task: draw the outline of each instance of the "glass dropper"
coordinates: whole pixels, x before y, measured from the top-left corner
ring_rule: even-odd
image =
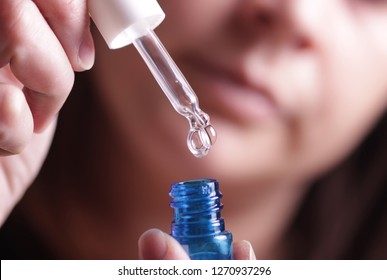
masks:
[[[199,108],[198,98],[156,35],[153,31],[165,18],[165,14],[156,0],[88,0],[88,6],[91,17],[107,43],[110,49],[116,49],[133,43],[146,63],[150,70],[172,105],[177,112],[188,119],[190,127],[187,139],[187,144],[190,151],[197,157],[202,157],[208,154],[210,149],[216,140],[216,133],[210,122],[209,116]]]
[[[206,155],[216,140],[216,131],[210,123],[210,119],[208,115],[200,109],[198,98],[179,69],[176,65],[155,33],[151,29],[147,29],[147,32],[142,36],[134,40],[134,45],[146,63],[154,77],[176,111],[188,119],[190,128],[187,139],[187,145],[192,154],[198,157],[202,157]]]

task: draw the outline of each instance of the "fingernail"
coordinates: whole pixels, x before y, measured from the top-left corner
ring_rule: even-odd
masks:
[[[82,69],[87,70],[88,70],[92,67],[94,63],[94,59],[95,55],[93,38],[92,37],[90,31],[86,31],[86,34],[79,48],[78,56],[79,58],[79,65]]]
[[[244,248],[248,253],[249,254],[245,254],[249,256],[249,260],[256,260],[256,257],[252,246],[250,242],[246,240],[244,240],[240,242],[242,243]]]
[[[161,230],[157,229],[150,229],[141,236],[139,240],[139,254],[142,259],[147,260],[162,260],[166,254],[167,250],[167,244],[165,234]]]
[[[249,259],[252,260],[256,260],[255,252],[254,251],[252,246],[250,242],[248,242],[249,244]]]

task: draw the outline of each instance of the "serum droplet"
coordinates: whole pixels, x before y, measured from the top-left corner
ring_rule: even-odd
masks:
[[[193,155],[200,158],[208,154],[209,151],[216,140],[216,133],[214,128],[209,124],[207,126],[196,129],[191,129],[188,135],[187,140],[187,144],[189,149]]]
[[[198,150],[202,148],[203,147],[203,143],[202,143],[200,138],[200,134],[199,130],[193,130],[192,134],[190,136],[191,145],[193,149]]]
[[[215,143],[217,139],[217,135],[215,130],[213,126],[209,124],[205,128],[205,130],[208,136],[211,143],[211,146]]]

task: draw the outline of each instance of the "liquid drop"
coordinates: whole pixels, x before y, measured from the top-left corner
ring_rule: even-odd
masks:
[[[191,128],[187,138],[187,144],[189,149],[193,155],[199,158],[202,157],[206,156],[214,143],[215,143],[216,139],[216,134],[215,130],[212,126],[211,124],[206,125],[206,126],[198,128]]]

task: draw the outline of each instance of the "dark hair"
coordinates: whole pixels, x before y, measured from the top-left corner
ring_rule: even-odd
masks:
[[[385,112],[381,119],[360,146],[340,164],[316,182],[310,189],[292,224],[284,237],[284,243],[288,250],[284,258],[307,259],[387,259],[387,145],[387,112]]]

